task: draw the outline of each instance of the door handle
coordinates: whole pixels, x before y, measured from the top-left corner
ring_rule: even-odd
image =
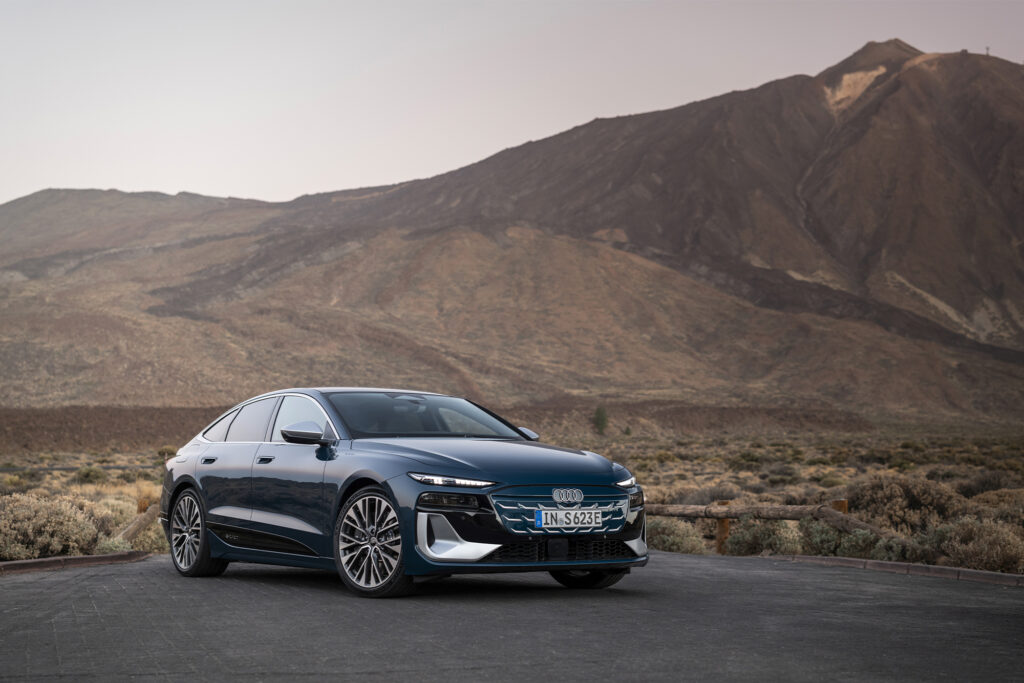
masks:
[[[217,459],[216,457],[204,457],[206,458],[202,458],[201,463],[205,465],[211,464],[215,462]]]
[[[257,460],[257,464],[268,464],[273,460],[275,456],[260,456]]]

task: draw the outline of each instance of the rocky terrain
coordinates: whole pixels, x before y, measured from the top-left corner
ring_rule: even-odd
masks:
[[[796,76],[665,111],[593,121],[548,139],[527,143],[446,175],[390,186],[307,196],[285,203],[95,190],[46,190],[0,206],[0,406],[21,407],[65,405],[220,406],[272,388],[306,384],[404,385],[459,393],[501,405],[570,405],[581,399],[817,411],[923,420],[1020,420],[1024,404],[1024,68],[1001,59],[971,54],[925,54],[894,39],[871,44],[816,76]]]

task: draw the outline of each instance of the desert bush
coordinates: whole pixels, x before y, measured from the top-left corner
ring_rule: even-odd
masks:
[[[835,555],[840,543],[840,532],[824,522],[810,518],[804,518],[799,521],[798,526],[803,554],[830,556]]]
[[[594,427],[598,434],[604,435],[608,426],[608,417],[606,407],[600,404],[595,410],[591,420]]]
[[[906,554],[906,547],[895,539],[880,539],[873,548],[870,555],[870,559],[888,561],[903,561],[909,559]]]
[[[974,517],[964,517],[950,524],[942,526],[932,534],[937,550],[948,557],[951,563],[957,566],[975,569],[1013,573],[1024,573],[1024,533],[1020,526],[989,520],[980,520]]]
[[[97,529],[86,513],[67,498],[43,498],[29,494],[13,494],[0,497],[0,560],[16,560],[69,554],[89,554],[94,548],[98,539]]]
[[[772,466],[767,470],[768,476],[767,480],[770,485],[775,486],[790,484],[798,482],[801,478],[798,469],[792,465],[780,463]]]
[[[863,558],[870,558],[881,540],[879,537],[869,531],[862,529],[857,529],[850,533],[842,535],[841,540],[835,552],[836,555],[844,557]]]
[[[833,473],[828,473],[820,479],[818,483],[824,488],[833,488],[844,485],[845,481],[840,477]]]
[[[985,492],[974,497],[971,502],[979,506],[983,506],[989,510],[995,519],[1024,526],[1024,488],[1017,488]]]
[[[959,493],[967,498],[971,498],[985,492],[1007,488],[1011,485],[1010,476],[1003,472],[987,470],[976,475],[967,481],[959,483],[956,488]]]
[[[162,460],[169,458],[176,455],[178,449],[175,447],[170,445],[166,445],[159,448],[157,452],[158,456],[160,456]]]
[[[736,498],[740,495],[740,490],[731,484],[716,484],[716,485],[700,488],[695,488],[685,489],[675,495],[672,502],[677,504],[698,505],[706,505],[719,500],[732,500]]]
[[[774,554],[797,554],[801,551],[799,538],[785,522],[778,520],[756,520],[749,517],[744,517],[737,521],[730,530],[730,534],[725,544],[726,553],[732,555],[753,555],[768,552]]]
[[[161,524],[157,521],[153,521],[155,522],[144,529],[134,540],[131,545],[132,549],[152,553],[169,553],[169,546]]]
[[[744,470],[752,471],[759,468],[766,459],[767,454],[757,453],[747,450],[726,458],[725,462],[730,469],[739,471]]]
[[[107,474],[103,469],[92,466],[85,466],[76,471],[72,478],[75,483],[84,484],[90,484],[101,483],[107,479]]]
[[[111,537],[103,536],[98,541],[94,550],[94,554],[100,555],[124,552],[132,550],[132,544],[122,538],[116,537]]]
[[[894,475],[875,475],[866,481],[847,487],[847,497],[851,511],[881,526],[890,528],[900,534],[908,537],[925,532],[944,522],[962,515],[967,509],[966,500],[946,485],[921,478],[913,478]]]
[[[673,552],[692,554],[705,554],[705,548],[701,535],[693,524],[680,520],[668,518],[648,517],[646,522],[647,526],[647,544],[653,548]]]

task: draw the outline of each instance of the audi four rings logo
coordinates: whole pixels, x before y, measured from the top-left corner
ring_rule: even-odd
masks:
[[[579,489],[575,488],[568,489],[561,488],[552,490],[552,497],[555,502],[560,503],[581,503],[584,498],[583,492]]]

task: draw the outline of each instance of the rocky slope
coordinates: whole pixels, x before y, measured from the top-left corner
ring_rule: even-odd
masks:
[[[309,196],[281,204],[181,195],[49,190],[0,206],[0,404],[222,404],[285,383],[406,384],[498,399],[503,404],[594,395],[804,408],[830,406],[875,414],[1020,417],[1024,385],[1024,68],[993,57],[924,54],[898,40],[871,44],[816,76],[797,76],[665,111],[591,122],[551,138],[522,145],[443,176],[391,186]]]

